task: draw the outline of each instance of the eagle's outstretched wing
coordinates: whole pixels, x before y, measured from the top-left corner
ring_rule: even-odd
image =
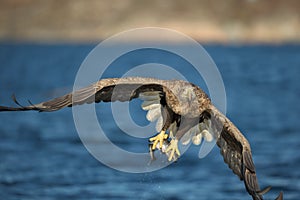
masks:
[[[212,115],[211,118],[215,131],[219,133],[218,135],[217,144],[220,148],[220,151],[224,159],[224,162],[228,164],[229,168],[242,180],[243,180],[247,191],[252,196],[253,200],[261,200],[263,199],[262,195],[268,192],[272,187],[268,187],[262,190],[260,189],[257,178],[256,173],[255,166],[253,162],[251,150],[249,143],[243,135],[233,123],[213,106],[211,106],[210,110]],[[281,192],[280,195],[275,199],[280,200],[284,199]]]
[[[141,93],[155,91],[160,92],[159,94],[163,96],[170,91],[162,84],[166,81],[149,78],[133,77],[135,78],[115,78],[103,79],[89,86],[57,98],[37,104],[32,104],[28,106],[21,106],[17,101],[13,95],[13,100],[21,107],[12,107],[0,106],[0,111],[19,111],[36,110],[42,112],[49,112],[59,110],[66,107],[70,107],[75,105],[79,105],[87,103],[101,102],[120,101],[129,101],[134,98],[137,98]]]
[[[130,101],[130,100],[138,97],[141,93],[154,91],[159,92],[161,97],[164,97],[167,105],[171,108],[174,113],[181,115],[187,115],[196,117],[201,114],[201,110],[204,110],[210,102],[210,100],[206,94],[199,88],[195,92],[196,97],[193,100],[194,102],[183,100],[180,99],[182,92],[192,90],[195,86],[185,81],[177,80],[161,80],[152,78],[136,77],[129,77],[125,78],[113,78],[103,79],[89,86],[57,98],[37,104],[26,106],[21,106],[13,96],[14,101],[21,107],[12,107],[0,106],[0,111],[19,111],[36,110],[42,112],[49,112],[59,110],[65,107],[69,107],[86,103],[118,101]]]

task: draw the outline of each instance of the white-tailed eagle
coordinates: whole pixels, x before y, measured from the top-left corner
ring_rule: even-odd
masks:
[[[150,154],[157,148],[168,156],[169,161],[175,160],[181,155],[177,145],[180,140],[185,145],[191,140],[196,145],[200,144],[202,139],[209,141],[215,139],[225,162],[233,172],[244,182],[247,192],[252,196],[253,200],[262,200],[264,194],[270,190],[271,187],[261,190],[259,186],[254,165],[250,146],[247,140],[234,124],[215,107],[204,91],[194,84],[180,80],[162,80],[150,78],[136,77],[128,77],[126,78],[115,78],[103,79],[89,86],[49,101],[27,106],[21,106],[13,96],[13,100],[21,107],[12,107],[0,106],[0,111],[23,111],[34,110],[42,112],[49,112],[59,110],[63,108],[88,103],[100,102],[129,101],[135,98],[140,98],[144,101],[142,105],[143,109],[148,111],[147,118],[150,122],[157,120],[156,128],[159,133],[155,136],[149,139],[150,147]],[[276,199],[279,200],[283,199],[281,192]]]

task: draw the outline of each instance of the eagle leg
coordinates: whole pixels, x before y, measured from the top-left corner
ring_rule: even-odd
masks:
[[[158,149],[162,149],[164,141],[168,139],[168,133],[167,135],[163,129],[162,131],[155,136],[149,139],[150,142],[152,142],[152,150],[155,150],[157,146],[158,143],[159,145]]]
[[[169,145],[166,150],[166,154],[168,155],[168,161],[172,161],[173,159],[175,162],[180,155],[180,152],[178,148],[178,139],[175,138],[171,140]]]

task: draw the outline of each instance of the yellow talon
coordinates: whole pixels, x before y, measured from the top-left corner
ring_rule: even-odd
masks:
[[[174,157],[174,162],[177,158],[178,155],[178,157],[180,156],[180,152],[178,148],[178,140],[176,139],[172,139],[167,149],[166,150],[167,155],[169,151],[170,153],[168,159],[168,161],[171,161]]]
[[[159,149],[161,149],[163,145],[163,141],[167,139],[168,138],[168,134],[165,134],[165,131],[161,131],[159,134],[149,139],[150,142],[153,142],[152,146],[152,150],[156,150],[155,149],[159,141]]]

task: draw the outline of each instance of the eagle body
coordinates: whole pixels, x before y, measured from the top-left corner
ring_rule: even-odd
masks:
[[[252,157],[251,149],[248,141],[233,123],[214,106],[206,93],[199,87],[191,83],[180,80],[163,80],[151,78],[137,77],[128,77],[124,78],[113,78],[103,79],[91,85],[54,99],[37,104],[26,106],[21,106],[13,96],[13,100],[21,107],[14,107],[0,106],[0,111],[24,111],[35,110],[41,112],[50,112],[62,109],[62,108],[75,106],[87,103],[111,102],[118,101],[129,101],[135,98],[139,98],[143,100],[142,109],[148,111],[146,118],[150,121],[157,121],[156,129],[159,133],[156,137],[150,138],[150,151],[157,149],[167,154],[170,160],[176,160],[180,155],[177,145],[180,140],[183,144],[187,144],[191,141],[198,146],[203,139],[209,142],[214,139],[220,149],[221,154],[231,170],[244,182],[247,192],[252,196],[253,200],[263,200],[263,194],[269,191],[270,187],[260,190],[256,174],[255,166]],[[282,192],[276,199],[282,199]]]

